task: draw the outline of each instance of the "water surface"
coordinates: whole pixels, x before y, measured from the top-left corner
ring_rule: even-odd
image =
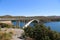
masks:
[[[50,26],[51,30],[55,31],[60,32],[60,21],[56,22],[58,21],[54,22],[48,22],[43,24],[47,26],[47,27]]]
[[[60,21],[56,22],[58,21],[54,22],[48,22],[43,24],[48,27],[48,25],[51,29],[51,30],[55,31],[60,32]],[[23,22],[18,22],[20,23],[19,26],[22,27],[26,24]],[[16,26],[16,21],[11,22]],[[31,23],[30,26],[33,26],[35,24]]]

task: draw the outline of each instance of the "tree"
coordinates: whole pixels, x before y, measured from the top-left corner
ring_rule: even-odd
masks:
[[[33,38],[35,40],[60,40],[60,34],[56,32],[52,31],[51,30],[49,26],[49,28],[45,28],[47,27],[43,25],[35,25],[35,27],[30,27],[24,28],[25,33],[27,37]]]

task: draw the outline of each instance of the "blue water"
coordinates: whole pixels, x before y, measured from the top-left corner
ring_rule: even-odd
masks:
[[[51,30],[55,31],[60,32],[60,21],[58,22],[48,22],[43,24],[47,26],[47,27],[50,26]]]
[[[23,22],[19,22],[19,27],[22,27],[27,24]],[[13,25],[16,26],[16,21],[12,21]],[[33,27],[34,25],[34,23],[31,23],[29,26]]]
[[[48,27],[48,25],[51,29],[51,30],[55,31],[60,32],[60,21],[58,22],[48,22],[43,24]],[[19,26],[22,27],[26,24],[23,22],[18,22],[20,23]],[[14,23],[12,24],[16,26],[16,21],[11,22]],[[35,24],[32,23],[28,26],[33,26]]]

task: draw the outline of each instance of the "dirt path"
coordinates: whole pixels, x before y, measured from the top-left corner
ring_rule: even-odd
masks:
[[[17,38],[23,35],[22,34],[24,31],[21,29],[14,29],[15,33],[15,36],[14,34],[12,40],[25,40],[23,39]]]

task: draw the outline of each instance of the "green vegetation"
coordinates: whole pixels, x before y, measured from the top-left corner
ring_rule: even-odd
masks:
[[[21,27],[11,25],[9,24],[4,23],[0,23],[0,28],[19,28]]]
[[[30,27],[24,28],[26,38],[27,37],[29,37],[33,39],[34,40],[60,40],[60,34],[56,32],[51,30],[49,26],[47,29],[44,25],[35,25],[35,27]]]
[[[18,28],[20,27],[15,27],[15,26],[3,23],[0,23],[0,40],[11,40],[12,39],[12,35],[14,35],[14,31],[12,30],[6,31],[10,28]],[[1,28],[7,28],[5,30]],[[2,29],[2,30],[1,31],[1,29]]]
[[[13,26],[11,25],[9,25],[5,23],[0,23],[0,27],[3,28],[9,28]]]
[[[0,40],[10,40],[12,38],[12,34],[10,33],[4,33],[6,32],[2,33],[4,32],[0,32]]]
[[[28,18],[32,18],[35,19],[33,18],[40,20],[41,22],[45,22],[56,21],[60,21],[60,16],[33,16],[35,17],[30,17]]]

